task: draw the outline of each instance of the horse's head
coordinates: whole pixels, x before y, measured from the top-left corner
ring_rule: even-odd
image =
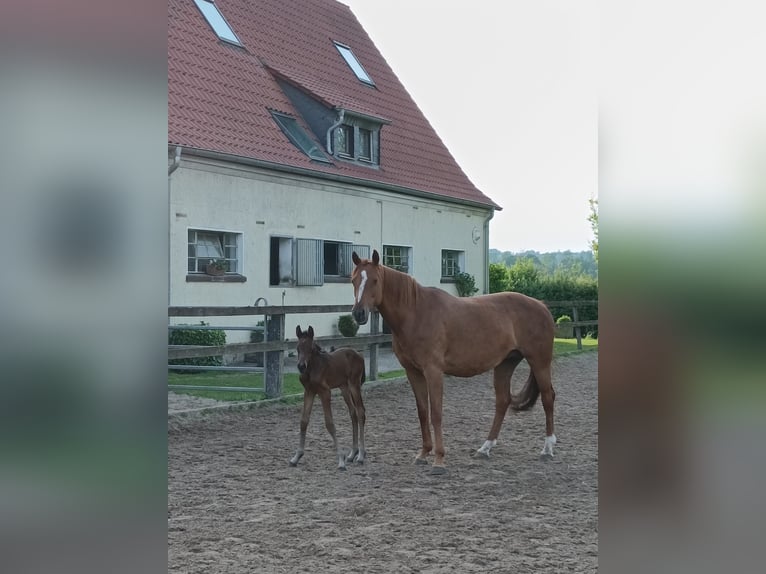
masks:
[[[297,350],[298,356],[298,361],[297,366],[300,373],[304,373],[308,367],[310,358],[312,354],[314,346],[314,331],[312,326],[309,326],[307,331],[302,331],[299,325],[296,328],[296,334],[298,338]]]
[[[382,303],[383,291],[383,273],[378,252],[374,250],[371,259],[361,259],[354,251],[352,255],[352,259],[355,265],[351,278],[354,290],[354,304],[352,310],[352,314],[356,322],[360,325],[366,324],[368,319],[370,310]]]

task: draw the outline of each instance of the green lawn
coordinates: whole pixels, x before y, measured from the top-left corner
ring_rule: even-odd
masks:
[[[209,371],[211,372],[181,373],[170,371],[168,375],[168,383],[172,391],[172,386],[181,384],[205,386],[252,387],[259,388],[264,388],[263,374],[257,373],[227,372]],[[251,401],[265,399],[264,391],[256,392],[207,391],[201,390],[179,390],[175,392],[224,401]],[[577,353],[597,351],[598,347],[598,339],[582,339],[583,350],[577,350],[576,339],[554,339],[554,356],[562,356]],[[285,373],[283,380],[283,395],[303,394],[303,388],[299,381],[298,373]],[[379,373],[378,378],[382,380],[406,376],[403,369],[384,373]]]

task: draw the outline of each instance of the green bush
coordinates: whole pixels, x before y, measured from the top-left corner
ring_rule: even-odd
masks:
[[[501,263],[493,263],[489,265],[489,293],[494,293],[509,291],[509,278],[508,267]]]
[[[464,272],[457,272],[454,276],[457,291],[460,297],[469,297],[479,291],[475,283],[475,279],[471,274]]]
[[[225,331],[217,329],[205,330],[200,329],[178,330],[169,330],[169,337],[168,344],[173,345],[219,346],[226,344],[226,336]],[[216,356],[200,357],[174,360],[169,364],[178,365],[218,366],[223,364],[223,359],[221,355]],[[206,326],[205,322],[201,321],[199,325]]]
[[[338,320],[338,329],[341,334],[346,337],[351,337],[355,336],[357,332],[359,327],[353,318],[351,314],[340,316]]]
[[[567,315],[560,315],[556,320],[556,324],[559,325],[562,323],[572,322],[571,316]]]

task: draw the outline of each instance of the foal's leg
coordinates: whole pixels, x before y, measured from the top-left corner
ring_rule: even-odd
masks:
[[[343,386],[341,389],[341,393],[349,411],[352,423],[352,447],[350,452],[346,458],[346,462],[352,462],[359,451],[358,446],[358,421],[356,409],[348,386]]]
[[[557,441],[554,432],[554,410],[555,392],[552,384],[551,369],[551,365],[549,361],[545,366],[530,365],[537,381],[546,418],[546,436],[543,448],[540,455],[553,457],[553,448]]]
[[[360,380],[349,385],[349,389],[356,413],[356,420],[358,420],[359,444],[358,451],[354,459],[354,462],[363,463],[366,457],[366,452],[364,436],[364,430],[366,419],[366,413],[361,394],[361,376]]]
[[[477,454],[488,458],[491,450],[496,444],[499,433],[505,417],[511,402],[511,393],[510,386],[511,378],[516,367],[521,359],[507,359],[495,368],[493,380],[496,399],[494,420],[488,435],[487,439],[481,447],[477,450]]]
[[[415,396],[422,437],[422,449],[415,459],[416,464],[427,464],[427,457],[431,452],[433,446],[429,424],[429,412],[428,414],[429,403],[428,388],[425,377],[420,372],[411,367],[405,367],[407,376]]]
[[[307,428],[309,421],[314,399],[315,393],[305,390],[304,391],[304,397],[303,408],[300,427],[300,438],[299,447],[295,454],[290,461],[290,466],[296,466],[304,453],[305,440]]]
[[[333,440],[333,445],[336,451],[338,458],[338,470],[346,470],[345,459],[342,450],[338,446],[335,427],[333,420],[331,406],[331,394],[330,390],[324,390],[320,392],[320,396],[324,413],[326,427]]]

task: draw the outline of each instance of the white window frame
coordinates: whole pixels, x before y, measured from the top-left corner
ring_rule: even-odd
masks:
[[[187,274],[204,274],[205,270],[206,260],[217,258],[210,255],[199,256],[196,251],[197,239],[195,235],[195,242],[191,243],[189,233],[198,233],[210,235],[214,234],[221,236],[222,258],[233,263],[226,272],[226,274],[242,274],[243,268],[243,256],[244,234],[240,231],[227,230],[202,227],[187,227],[186,232],[187,258]],[[226,257],[226,247],[234,247],[235,251],[235,257]],[[192,258],[195,262],[195,269],[193,270],[188,267]],[[234,239],[233,245],[226,243],[226,236]],[[195,245],[195,255],[191,257],[190,250],[191,245]]]
[[[455,276],[456,274],[465,270],[465,251],[453,249],[441,249],[441,267],[440,272],[442,281],[445,282],[454,281]],[[453,253],[457,255],[457,260],[454,267],[454,274],[445,274],[445,269],[444,265],[445,253]]]
[[[375,86],[375,84],[371,77],[366,71],[350,47],[334,40],[334,44],[341,56],[354,73],[357,78],[363,83],[371,86]]]
[[[219,38],[224,41],[239,46],[244,46],[237,36],[234,32],[232,28],[218,8],[216,4],[211,0],[194,0],[198,8],[210,26]]]
[[[388,244],[383,244],[382,263],[387,266],[411,275],[413,274],[412,265],[412,247],[408,246]],[[395,262],[396,258],[406,260],[406,265],[392,263],[392,258]],[[393,255],[388,252],[393,249],[401,250],[405,253]]]

